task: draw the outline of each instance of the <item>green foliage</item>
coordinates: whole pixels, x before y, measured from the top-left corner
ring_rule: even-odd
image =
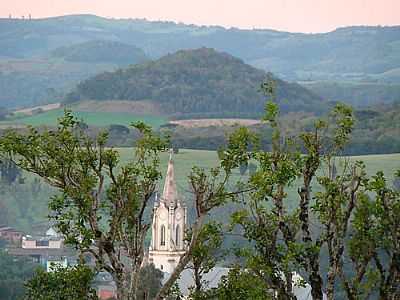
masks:
[[[338,296],[338,284],[342,284],[345,295],[350,299],[366,298],[370,295],[379,293],[382,299],[398,298],[400,271],[399,267],[400,249],[398,230],[399,226],[400,200],[398,191],[389,189],[382,171],[369,179],[362,161],[351,162],[349,159],[337,157],[349,142],[354,125],[354,116],[351,108],[342,104],[336,105],[329,117],[329,121],[317,120],[312,128],[291,138],[281,139],[282,125],[277,119],[278,109],[274,101],[266,104],[264,120],[273,128],[271,151],[259,150],[250,153],[249,157],[257,161],[257,169],[250,177],[247,183],[250,193],[243,200],[244,208],[232,214],[232,227],[239,226],[245,239],[249,242],[250,247],[237,249],[236,254],[244,260],[243,269],[253,274],[273,291],[282,299],[295,299],[293,292],[293,272],[302,272],[308,276],[304,279],[311,285],[311,292],[313,299],[323,299],[323,290],[330,300]],[[291,195],[292,209],[287,206],[288,188],[300,182],[298,193],[299,201],[297,205],[293,194]],[[321,268],[325,248],[328,262],[327,272]],[[265,84],[266,94],[273,93],[272,85]],[[349,255],[351,264],[345,262],[344,255]],[[316,191],[312,189],[315,179],[318,184]],[[340,171],[336,166],[338,161],[340,165]]]
[[[24,286],[24,282],[32,277],[36,268],[38,268],[38,264],[33,263],[31,260],[23,258],[17,258],[13,257],[8,254],[2,249],[0,249],[0,298],[3,300],[13,300],[18,299],[23,295],[25,290]]]
[[[127,282],[137,281],[144,250],[144,240],[150,226],[145,219],[144,212],[161,176],[159,168],[159,152],[165,149],[166,143],[162,138],[154,134],[150,127],[142,123],[133,124],[142,136],[137,144],[134,159],[123,165],[120,164],[120,158],[117,150],[104,148],[108,137],[106,132],[100,133],[94,141],[80,129],[78,120],[69,111],[65,111],[64,117],[60,119],[57,130],[39,132],[32,127],[27,134],[20,134],[14,131],[10,131],[0,139],[1,154],[12,158],[18,166],[27,171],[38,175],[44,179],[60,192],[53,196],[49,204],[52,219],[65,238],[65,242],[72,245],[82,253],[89,253],[95,257],[97,269],[109,272],[117,284],[119,296],[135,293],[136,286]],[[125,268],[125,264],[118,253],[122,247],[127,254],[127,259],[135,262],[129,273]],[[134,286],[128,292],[125,286]]]
[[[82,265],[75,265],[77,266],[64,268],[60,267],[55,269],[51,272],[47,272],[43,270],[38,270],[35,274],[33,278],[26,283],[26,292],[24,300],[62,300],[66,299],[87,300],[93,300],[98,299],[96,292],[91,286],[91,284],[95,274],[90,268]]]
[[[195,286],[191,288],[189,297],[194,300],[207,299],[209,298],[209,291],[205,287],[209,283],[202,277],[211,271],[216,265],[218,261],[222,259],[222,256],[220,250],[223,240],[223,236],[222,225],[214,221],[213,220],[203,226],[198,236],[198,241],[193,249],[191,262],[189,264],[189,268],[193,270],[194,282],[195,280]],[[190,242],[191,237],[190,233],[187,238]]]
[[[224,300],[246,300],[250,299],[259,300],[263,300],[274,299],[273,293],[271,291],[262,279],[248,271],[242,270],[239,268],[232,268],[229,272],[228,276],[224,277],[220,283],[216,291],[213,291],[216,296],[215,299]],[[215,298],[210,297],[211,300]]]
[[[137,300],[143,300],[154,299],[160,289],[162,285],[162,281],[164,276],[163,272],[155,268],[153,264],[149,264],[142,268],[140,272],[141,283],[138,289],[137,294]]]
[[[194,266],[202,269],[201,272],[207,273],[215,266],[218,259],[217,252],[220,249],[223,239],[222,225],[214,221],[211,221],[203,226],[199,235],[199,242],[195,247],[193,251],[193,256],[192,260]]]

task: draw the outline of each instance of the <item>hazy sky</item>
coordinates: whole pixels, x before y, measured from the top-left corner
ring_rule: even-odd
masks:
[[[340,27],[352,25],[400,25],[400,0],[144,0],[140,1],[136,0],[0,0],[0,17],[6,17],[10,15],[18,17],[30,14],[35,18],[70,14],[89,13],[107,17],[126,18],[146,18],[150,20],[170,20],[187,23],[210,25],[221,25],[227,27],[233,26],[243,28],[265,28],[301,32],[325,32]]]

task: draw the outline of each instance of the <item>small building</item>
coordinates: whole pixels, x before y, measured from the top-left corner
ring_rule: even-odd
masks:
[[[22,240],[23,234],[22,232],[11,227],[5,226],[0,226],[0,238],[5,240],[10,243],[16,245],[20,245]]]
[[[50,227],[46,232],[46,236],[55,237],[61,237],[61,235],[52,227]]]
[[[63,248],[63,239],[60,237],[47,236],[43,237],[44,236],[33,237],[29,235],[27,235],[22,237],[22,243],[21,247],[24,249],[59,249]]]
[[[22,236],[21,242],[19,246],[8,247],[8,251],[11,255],[31,257],[33,261],[35,261],[41,264],[48,270],[50,269],[51,262],[60,265],[65,265],[68,261],[66,263],[66,257],[70,258],[75,256],[75,252],[71,249],[65,248],[63,238],[59,236],[54,236],[53,232],[48,232],[53,235],[48,235],[44,236],[42,235],[34,236],[28,235]]]

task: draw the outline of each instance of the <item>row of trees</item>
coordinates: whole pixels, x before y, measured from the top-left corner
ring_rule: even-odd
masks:
[[[337,158],[349,140],[354,121],[351,108],[338,104],[327,120],[317,120],[311,130],[289,138],[281,130],[278,107],[274,102],[274,84],[268,81],[262,88],[270,98],[263,120],[272,126],[272,151],[261,150],[258,137],[246,128],[240,128],[230,135],[226,148],[218,152],[220,165],[210,170],[194,167],[187,179],[193,195],[194,219],[187,231],[187,251],[181,258],[175,270],[160,289],[154,299],[166,299],[176,292],[175,285],[182,271],[188,267],[193,269],[196,281],[191,297],[195,299],[295,299],[296,271],[310,284],[313,298],[322,300],[324,292],[329,299],[335,299],[343,286],[345,298],[354,299],[378,296],[382,299],[396,299],[400,294],[400,194],[386,182],[383,172],[368,178],[363,163]],[[82,255],[89,253],[95,258],[97,269],[109,272],[117,284],[117,299],[138,299],[138,292],[144,281],[141,271],[145,250],[145,238],[151,225],[152,209],[151,200],[160,179],[159,152],[166,150],[167,142],[142,123],[133,124],[142,136],[135,149],[135,159],[123,166],[120,162],[118,152],[105,147],[107,134],[101,134],[94,140],[88,137],[71,114],[67,111],[56,131],[40,132],[33,129],[26,135],[13,132],[8,133],[0,139],[1,153],[25,170],[36,174],[61,191],[50,200],[51,216],[69,244],[73,245]],[[207,217],[217,208],[232,202],[240,203],[242,208],[233,213],[231,227],[249,242],[249,247],[242,247],[236,253],[242,263],[234,266],[216,289],[207,289],[203,277],[217,262],[211,257],[222,241],[221,225],[207,221]],[[234,170],[250,163],[258,165],[249,178],[232,188],[230,184]],[[288,188],[298,187],[298,198],[288,199]]]

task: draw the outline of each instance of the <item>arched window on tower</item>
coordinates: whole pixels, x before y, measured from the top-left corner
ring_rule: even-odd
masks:
[[[177,225],[176,230],[176,248],[180,248],[180,237],[181,239],[180,227],[181,226]]]
[[[160,241],[161,240],[160,244],[161,246],[165,246],[165,227],[163,224],[161,227],[161,237]]]

